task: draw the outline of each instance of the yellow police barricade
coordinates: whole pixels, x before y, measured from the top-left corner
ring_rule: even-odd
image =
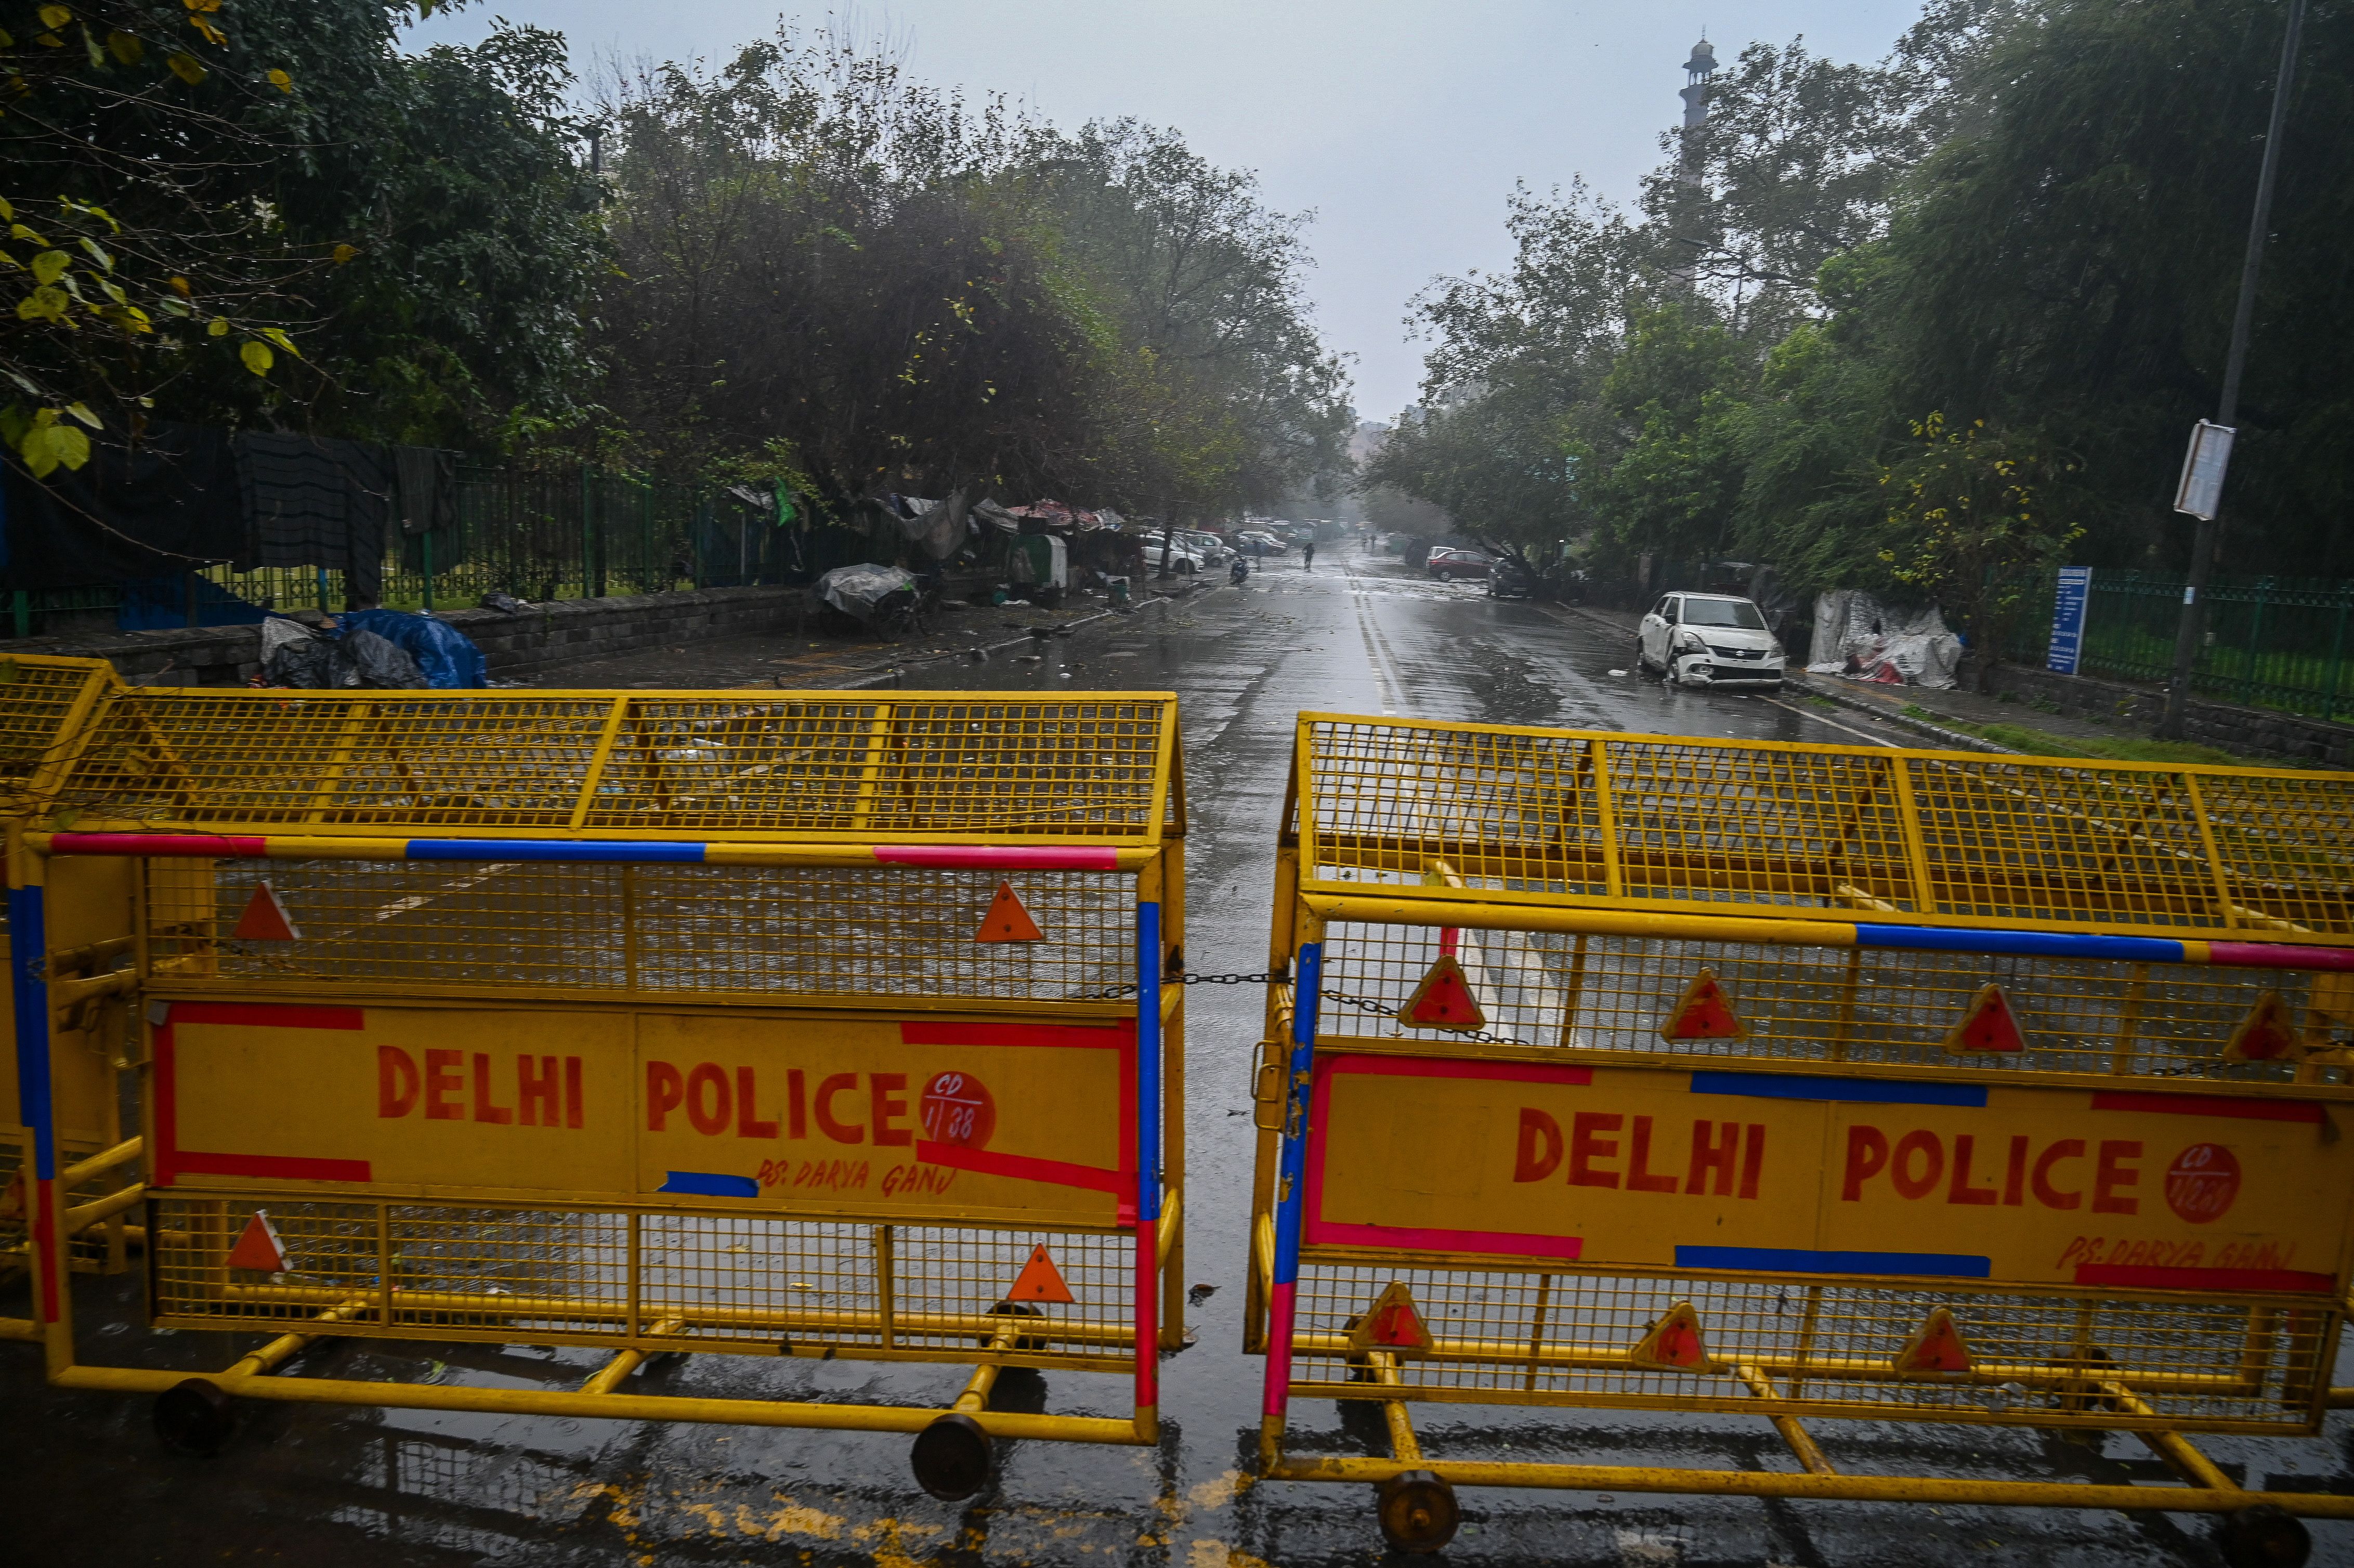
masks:
[[[31,1174],[37,1167],[56,1182],[69,1265],[77,1270],[119,1272],[143,1234],[124,1218],[139,1201],[139,1139],[125,1135],[119,1081],[128,1067],[134,1026],[125,988],[131,947],[131,869],[127,863],[90,862],[60,876],[51,893],[48,917],[52,1047],[46,1074],[24,1082],[14,1048],[15,1016],[0,1022],[6,1060],[0,1067],[0,1128],[37,1122],[48,1131],[37,1158],[19,1158],[32,1137],[0,1139],[0,1277],[12,1276],[30,1261]],[[0,821],[26,821],[48,807],[81,755],[96,718],[122,685],[104,661],[0,653]],[[36,1339],[38,1331],[29,1319],[0,1319],[0,1338]],[[27,1099],[42,1107],[36,1118],[19,1109]]]
[[[987,1481],[992,1436],[1147,1445],[1156,1440],[1155,1346],[1178,1335],[1182,988],[1161,982],[1182,933],[1182,797],[1172,695],[158,692],[116,694],[48,819],[12,827],[11,899],[19,951],[37,952],[47,890],[85,861],[121,862],[135,872],[135,995],[146,1078],[150,1306],[156,1327],[283,1332],[211,1378],[77,1362],[66,1277],[47,1249],[35,1301],[55,1383],[155,1393],[158,1431],[181,1447],[218,1447],[236,1397],[910,1432],[918,1479],[938,1496],[968,1497]],[[665,1351],[949,1362],[974,1369],[945,1409],[631,1393],[631,1374]],[[322,1335],[607,1347],[614,1357],[576,1393],[276,1377],[277,1367]],[[1128,1420],[991,1410],[998,1372],[1014,1366],[1128,1374],[1135,1394]],[[20,1054],[36,1064],[58,982],[16,966]],[[36,1226],[56,1224],[48,1177],[36,1183]]]
[[[1395,1546],[1435,1551],[1455,1530],[1455,1485],[2221,1512],[2233,1562],[2302,1561],[2305,1517],[2354,1518],[2354,1498],[2243,1491],[2181,1434],[2315,1434],[2341,1327],[2354,1198],[2354,776],[1671,738],[1303,715],[1286,820],[1272,947],[1297,983],[1276,993],[1256,1092],[1262,1128],[1254,1222],[1251,1348],[1267,1355],[1261,1462],[1271,1479],[1374,1482],[1380,1527]],[[1424,1453],[1410,1415],[1416,1402],[1729,1412],[1765,1417],[1787,1442],[1789,1469],[1726,1470],[1447,1460]],[[1800,1423],[1830,1416],[2135,1431],[2182,1478],[2180,1488],[1840,1473]],[[1288,1401],[1380,1401],[1394,1451],[1383,1458],[1287,1454]]]

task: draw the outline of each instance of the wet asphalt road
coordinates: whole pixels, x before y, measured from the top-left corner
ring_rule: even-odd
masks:
[[[1197,1345],[1163,1364],[1163,1441],[1156,1452],[1027,1443],[1004,1446],[1000,1486],[970,1506],[937,1503],[915,1488],[900,1436],[281,1405],[252,1408],[230,1449],[209,1461],[167,1455],[150,1435],[145,1401],[48,1391],[30,1348],[0,1349],[0,1481],[9,1561],[122,1563],[547,1564],[1128,1563],[1212,1568],[1373,1563],[1384,1557],[1364,1488],[1250,1483],[1261,1362],[1238,1352],[1251,1144],[1246,1090],[1261,999],[1253,987],[1199,986],[1189,995],[1187,1262]],[[1296,712],[1309,708],[1721,736],[1903,744],[1866,718],[1734,694],[1671,693],[1631,676],[1624,635],[1578,613],[1429,583],[1340,554],[1311,573],[1279,564],[1250,583],[1095,623],[1032,654],[922,667],[907,684],[968,689],[1172,688],[1182,694],[1189,800],[1190,966],[1198,972],[1253,971],[1264,962],[1274,830]],[[2204,1522],[2187,1517],[1466,1490],[1464,1528],[1445,1559],[1461,1564],[2217,1563]],[[1418,1424],[1426,1450],[1448,1457],[1793,1467],[1763,1420],[1424,1407]],[[2035,1433],[1819,1422],[1813,1428],[1834,1465],[1851,1471],[2158,1482],[2168,1475],[2135,1438],[2084,1445]],[[960,1383],[956,1371],[712,1356],[648,1368],[631,1385],[644,1392],[946,1403]],[[523,1387],[577,1387],[605,1358],[597,1351],[360,1341],[315,1347],[288,1372]],[[222,1367],[256,1339],[145,1330],[136,1276],[78,1279],[86,1359],[200,1370]],[[2312,1441],[2211,1440],[2203,1446],[2243,1485],[2350,1490],[2348,1419]],[[1001,1383],[1001,1404],[1125,1416],[1123,1379],[1013,1373]],[[1378,1422],[1313,1404],[1294,1407],[1294,1443],[1307,1451],[1380,1453]],[[2315,1562],[2354,1563],[2354,1529],[2319,1526]],[[729,668],[748,656],[742,646],[714,652],[713,683]]]

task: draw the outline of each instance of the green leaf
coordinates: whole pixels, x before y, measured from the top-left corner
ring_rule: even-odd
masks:
[[[48,242],[37,233],[22,223],[11,223],[10,232],[12,237],[37,245],[46,246]]]
[[[135,65],[144,57],[144,43],[133,34],[117,29],[110,32],[107,38],[107,48],[120,64]]]
[[[95,240],[84,236],[79,242],[82,249],[106,270],[110,272],[114,271],[114,262],[110,253]]]
[[[175,52],[167,57],[166,64],[172,72],[186,83],[192,86],[201,83],[208,74],[207,69],[192,56],[183,52]]]
[[[271,367],[275,357],[270,348],[261,342],[249,340],[239,346],[239,356],[246,367],[256,376],[264,376]]]
[[[264,327],[260,330],[262,336],[287,353],[300,358],[300,351],[289,337],[282,330],[273,327]]]
[[[230,329],[228,322],[224,318],[215,318],[208,323],[207,329],[208,335],[217,338],[226,336]]]
[[[102,422],[85,402],[77,401],[66,406],[65,412],[93,429],[103,429]]]
[[[68,252],[58,249],[48,249],[38,253],[33,258],[30,269],[37,283],[44,285],[55,283],[67,270],[71,261]]]

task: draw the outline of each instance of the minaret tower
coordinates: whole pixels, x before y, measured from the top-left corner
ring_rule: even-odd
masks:
[[[1688,291],[1694,286],[1701,239],[1693,233],[1702,202],[1702,176],[1698,132],[1707,124],[1709,84],[1718,66],[1709,41],[1703,37],[1693,48],[1686,65],[1687,85],[1679,91],[1685,103],[1677,177],[1686,192],[1679,204],[1682,210],[1677,227],[1683,231],[1676,241],[1678,255],[1669,273],[1678,286]]]
[[[1718,66],[1710,41],[1703,37],[1693,48],[1690,58],[1684,66],[1687,75],[1687,85],[1680,90],[1685,108],[1682,124],[1687,148],[1684,157],[1687,179],[1697,177],[1691,170],[1692,154],[1689,146],[1692,133],[1706,124],[1708,86]]]

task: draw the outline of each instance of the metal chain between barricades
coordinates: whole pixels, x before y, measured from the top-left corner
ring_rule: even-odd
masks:
[[[1291,978],[1288,971],[1273,971],[1210,975],[1182,971],[1164,976],[1163,984],[1197,984],[1285,983]],[[1066,1001],[1108,1001],[1132,994],[1138,990],[1134,981],[1108,989],[1066,997]]]

